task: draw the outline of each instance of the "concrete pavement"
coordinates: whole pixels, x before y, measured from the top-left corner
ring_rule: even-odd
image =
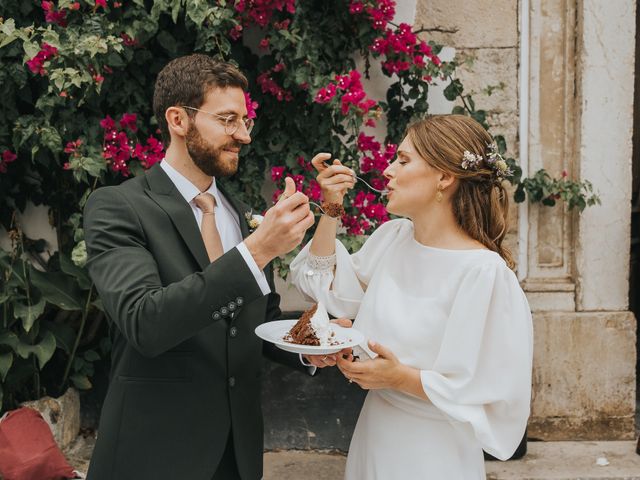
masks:
[[[635,454],[635,441],[607,441],[605,442],[529,442],[527,455],[523,459],[506,462],[490,461],[486,462],[487,480],[640,480],[640,455]],[[346,457],[342,454],[313,451],[286,450],[265,453],[264,468],[265,473],[264,480],[338,480],[343,478]],[[65,453],[71,464],[81,472],[86,472],[94,441],[92,437],[86,438],[80,437]]]

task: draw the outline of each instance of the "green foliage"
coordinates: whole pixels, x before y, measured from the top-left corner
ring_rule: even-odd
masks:
[[[251,97],[259,103],[257,123],[252,134],[253,142],[243,150],[239,173],[225,185],[259,211],[269,206],[262,196],[264,179],[272,167],[285,169],[274,175],[277,187],[282,187],[281,173],[292,175],[309,196],[317,194],[308,162],[316,152],[327,151],[372,182],[381,180],[381,164],[392,157],[408,123],[428,113],[427,95],[433,78],[448,81],[444,96],[463,104],[454,111],[470,115],[488,128],[486,111],[476,108],[474,100],[454,74],[458,63],[438,61],[441,46],[416,40],[408,27],[384,22],[388,31],[376,29],[367,11],[350,13],[350,0],[308,0],[296,2],[294,12],[283,6],[294,1],[273,1],[266,17],[257,15],[248,2],[198,0],[134,0],[122,3],[110,0],[103,9],[92,0],[40,2],[6,0],[0,6],[0,88],[3,93],[3,107],[0,111],[0,224],[9,232],[12,249],[0,252],[0,410],[46,393],[59,394],[68,384],[90,389],[95,362],[109,353],[102,307],[85,268],[87,255],[82,226],[82,208],[93,189],[122,182],[128,174],[141,174],[150,164],[136,149],[148,146],[158,132],[151,105],[155,77],[166,63],[176,57],[197,51],[237,63],[249,80]],[[516,173],[517,201],[527,193],[533,202],[562,199],[579,208],[595,203],[590,184],[576,184],[543,176],[521,180],[521,172],[511,157],[508,161]],[[348,219],[341,237],[351,252],[357,250],[371,231],[387,218],[379,198],[365,198],[366,188],[361,183],[347,198]],[[44,241],[25,237],[18,219],[28,202],[50,206],[50,224],[56,229],[58,252],[50,256]],[[368,99],[360,88],[356,73],[366,78],[371,68],[379,68],[379,59],[390,84],[383,99]],[[126,170],[116,168],[103,122],[108,116],[114,120],[113,132],[123,136],[119,153],[125,156]],[[363,135],[382,116],[389,127],[384,146]],[[374,47],[390,32],[408,43],[408,52]],[[46,17],[45,4],[64,15],[63,22]],[[277,261],[283,275],[296,251]],[[134,128],[121,126],[124,114],[135,114]],[[350,101],[340,82],[352,83]],[[502,154],[506,149],[504,138],[496,136]],[[366,0],[367,6],[376,8],[378,1]],[[357,73],[357,57],[365,67]]]

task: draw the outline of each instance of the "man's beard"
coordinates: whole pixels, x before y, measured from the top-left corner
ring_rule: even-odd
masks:
[[[187,151],[196,166],[206,175],[218,178],[232,176],[237,172],[238,166],[238,158],[228,162],[221,161],[221,155],[224,149],[229,148],[240,148],[241,145],[236,142],[231,142],[222,146],[219,148],[215,148],[208,143],[201,135],[195,126],[191,125],[185,137]]]

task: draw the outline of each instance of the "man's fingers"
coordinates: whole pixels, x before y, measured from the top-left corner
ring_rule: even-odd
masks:
[[[294,180],[290,177],[286,177],[285,180],[285,188],[283,193],[279,200],[280,201],[286,200],[286,199],[290,197],[296,193],[296,188]]]

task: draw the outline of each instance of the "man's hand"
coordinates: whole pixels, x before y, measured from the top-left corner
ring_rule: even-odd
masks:
[[[322,355],[303,355],[303,356],[307,362],[319,368],[323,368],[336,365],[338,355],[346,355],[351,353],[351,348],[347,348],[349,349],[344,349],[336,354]],[[332,323],[335,323],[345,328],[351,328],[352,324],[352,320],[344,318],[338,318],[340,319],[331,320]]]
[[[262,269],[274,258],[292,251],[302,240],[307,229],[314,225],[314,216],[309,207],[308,197],[300,192],[296,192],[295,184],[292,178],[288,177],[285,180],[285,190],[279,201],[266,212],[263,220],[260,225],[244,242],[259,268]]]

